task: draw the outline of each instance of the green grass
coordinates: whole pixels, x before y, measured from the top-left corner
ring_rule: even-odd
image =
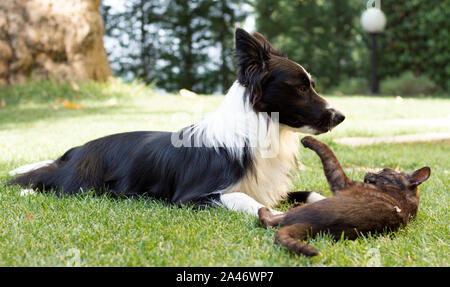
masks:
[[[354,241],[332,241],[327,234],[311,239],[310,243],[322,252],[314,258],[293,255],[273,243],[275,228],[263,229],[256,218],[220,208],[197,210],[188,207],[178,208],[150,199],[115,199],[105,196],[83,195],[59,198],[49,194],[38,194],[34,196],[20,196],[18,187],[5,187],[8,171],[22,164],[59,157],[66,149],[104,135],[132,130],[176,130],[199,119],[198,113],[205,114],[214,110],[223,98],[218,96],[202,96],[195,99],[187,99],[174,95],[157,94],[140,83],[125,84],[114,81],[105,84],[87,83],[79,84],[79,88],[47,82],[39,82],[22,86],[0,88],[0,98],[5,100],[7,106],[0,109],[0,266],[63,266],[70,265],[93,266],[372,266],[449,266],[449,193],[450,141],[414,144],[386,144],[362,147],[350,147],[332,143],[333,138],[352,136],[377,136],[432,132],[450,132],[449,121],[432,125],[397,123],[395,119],[422,118],[446,118],[450,110],[450,98],[411,98],[399,103],[395,98],[379,97],[325,97],[334,105],[345,112],[347,120],[330,134],[318,137],[331,145],[352,178],[362,180],[364,173],[360,168],[402,167],[406,172],[427,165],[432,168],[432,176],[421,188],[421,201],[418,216],[404,229],[389,235],[362,237]],[[300,159],[307,170],[295,172],[292,190],[322,190],[324,195],[330,195],[318,158],[311,151],[300,149]],[[75,110],[62,107],[60,98],[85,105],[83,109]],[[112,98],[118,100],[116,105],[105,104]]]

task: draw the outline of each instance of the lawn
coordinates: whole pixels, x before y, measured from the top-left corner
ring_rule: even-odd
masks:
[[[195,210],[189,207],[179,208],[149,198],[129,199],[116,199],[88,194],[71,197],[58,198],[50,194],[21,196],[18,187],[4,187],[9,171],[20,165],[46,159],[54,159],[71,147],[101,136],[121,132],[139,130],[175,130],[194,122],[215,109],[222,100],[222,96],[202,96],[192,99],[157,93],[139,83],[124,84],[118,81],[102,84],[93,83],[58,85],[52,82],[44,82],[15,87],[0,87],[0,157],[0,266],[256,266],[449,266],[449,195],[450,141],[423,143],[393,144],[353,147],[336,144],[332,139],[357,136],[380,136],[435,132],[450,132],[450,98],[410,98],[350,96],[324,96],[347,115],[346,121],[329,134],[318,137],[331,145],[351,178],[362,180],[366,168],[399,167],[408,172],[428,164],[432,170],[432,176],[421,188],[421,201],[417,217],[404,229],[389,235],[362,237],[354,241],[333,242],[327,234],[311,239],[310,243],[322,252],[318,257],[310,258],[291,254],[284,249],[273,245],[274,229],[263,229],[255,217],[228,211],[222,208]],[[294,174],[292,190],[317,190],[330,195],[318,158],[309,150],[299,149],[302,169]]]

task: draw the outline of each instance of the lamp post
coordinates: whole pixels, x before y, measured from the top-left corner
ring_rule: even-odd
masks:
[[[381,9],[372,7],[364,11],[361,17],[361,23],[364,30],[369,34],[371,38],[371,42],[370,46],[371,50],[371,94],[377,94],[379,90],[378,84],[377,71],[377,62],[376,39],[377,33],[378,33],[384,30],[386,23],[386,18],[384,14]]]

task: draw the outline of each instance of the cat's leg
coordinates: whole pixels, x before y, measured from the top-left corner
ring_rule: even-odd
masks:
[[[299,223],[283,227],[277,231],[275,238],[275,243],[280,244],[286,247],[287,249],[300,255],[301,254],[308,256],[314,256],[319,254],[319,251],[315,248],[301,241],[306,239],[309,231],[311,230],[311,226],[307,224]]]
[[[283,219],[285,215],[284,213],[282,214],[273,214],[267,207],[263,207],[258,210],[258,215],[261,223],[264,227],[271,226],[277,226]]]
[[[329,184],[331,190],[334,194],[354,184],[352,180],[347,177],[339,162],[331,149],[325,144],[314,138],[310,136],[305,136],[301,141],[304,147],[311,149],[317,153],[320,158],[322,162],[325,175]]]

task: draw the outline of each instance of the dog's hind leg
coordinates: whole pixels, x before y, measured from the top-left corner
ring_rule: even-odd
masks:
[[[11,176],[14,176],[24,174],[29,172],[43,167],[48,166],[55,162],[52,160],[46,160],[44,161],[38,162],[21,166],[9,172],[10,177]]]

